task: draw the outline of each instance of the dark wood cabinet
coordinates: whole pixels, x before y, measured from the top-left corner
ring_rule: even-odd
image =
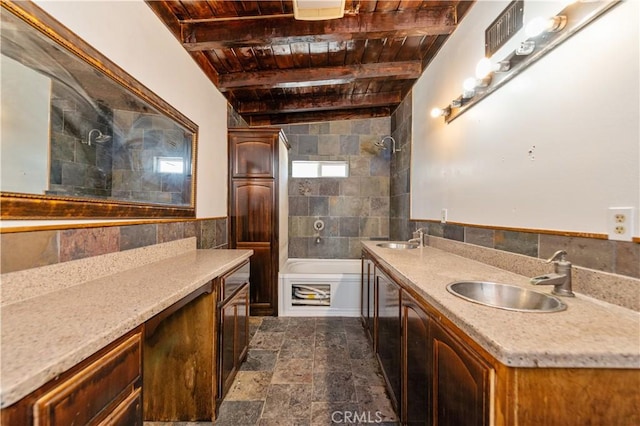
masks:
[[[401,390],[397,412],[403,425],[557,425],[612,424],[640,424],[639,393],[640,371],[636,369],[511,367],[499,361],[419,294],[413,286],[407,285],[405,279],[379,263],[377,257],[365,248],[363,254],[363,273],[374,267],[376,280],[375,320],[378,324],[377,356],[386,377],[389,393],[398,396],[393,379],[393,372],[400,371]],[[398,300],[401,307],[401,328],[395,325]],[[400,369],[392,357],[397,354],[398,340],[401,347]],[[368,299],[363,295],[361,299],[364,303]]]
[[[149,421],[211,421],[214,416],[215,388],[216,373],[215,366],[215,324],[214,320],[217,288],[211,280],[205,285],[148,320],[145,324],[144,359],[144,420]]]
[[[375,339],[377,343],[375,352],[381,368],[390,393],[390,398],[398,413],[401,394],[401,287],[386,275],[379,268],[375,268],[375,292],[376,296],[375,311]]]
[[[231,386],[236,374],[248,351],[249,303],[249,291],[250,263],[245,263],[233,271],[220,278],[220,299],[218,303],[219,328],[218,335],[218,403],[222,400]]]
[[[250,307],[252,315],[276,315],[278,308],[277,278],[281,243],[286,248],[287,226],[281,226],[279,214],[282,204],[287,202],[286,184],[287,180],[287,168],[286,152],[288,148],[284,134],[280,129],[270,128],[253,129],[247,128],[229,129],[229,248],[254,249],[251,265]]]
[[[490,423],[490,408],[493,391],[492,383],[494,372],[491,365],[472,349],[456,332],[452,331],[438,312],[417,299],[414,294],[406,289],[388,273],[382,270],[378,263],[365,252],[363,252],[361,310],[365,329],[368,323],[367,316],[369,302],[373,304],[375,352],[386,382],[390,397],[403,425],[484,425]],[[374,299],[370,301],[367,273],[374,277]]]
[[[374,338],[375,334],[374,310],[375,306],[375,271],[373,261],[365,255],[363,255],[362,260],[361,291],[361,318],[364,329],[371,340],[375,351],[375,342]]]
[[[13,405],[1,411],[2,425],[37,425],[41,426],[98,424],[142,426],[142,403],[141,399],[142,381],[142,355],[143,327],[138,327],[29,395]]]
[[[402,353],[402,380],[403,384],[401,417],[406,425],[432,425],[432,406],[431,401],[432,391],[433,363],[431,355],[430,326],[431,318],[414,299],[404,292],[402,298],[402,326],[403,330]]]
[[[430,329],[433,361],[433,402],[434,424],[456,426],[462,424],[473,426],[489,425],[489,400],[491,393],[490,383],[491,367],[485,364],[481,358],[471,351],[455,338],[441,326],[432,321]]]

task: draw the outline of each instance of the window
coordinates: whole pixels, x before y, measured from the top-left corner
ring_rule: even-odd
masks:
[[[310,178],[333,177],[348,177],[348,161],[292,161],[292,177],[299,178]]]
[[[184,171],[184,159],[181,157],[155,157],[155,172],[160,173],[169,173],[182,174]]]

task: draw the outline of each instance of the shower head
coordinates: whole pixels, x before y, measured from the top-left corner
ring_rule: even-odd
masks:
[[[97,135],[93,140],[93,142],[99,143],[103,143],[107,142],[111,139],[111,135],[105,135],[98,129],[93,129],[88,133],[87,143],[90,147],[92,143],[92,137],[94,133],[97,133]]]
[[[394,153],[401,151],[401,149],[400,148],[396,148],[396,142],[395,140],[392,136],[388,135],[383,137],[380,141],[373,143],[378,147],[382,147],[380,148],[386,149],[385,145],[384,144],[387,139],[390,139],[392,144],[391,147],[391,152]]]

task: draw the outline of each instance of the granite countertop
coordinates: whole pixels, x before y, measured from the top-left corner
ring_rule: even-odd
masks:
[[[1,408],[9,406],[55,377],[207,283],[250,257],[252,250],[193,250],[174,257],[151,263],[36,297],[2,306],[1,314]]]
[[[412,250],[396,250],[377,247],[375,242],[363,242],[364,247],[384,266],[403,279],[402,284],[409,286],[503,364],[514,367],[583,368],[640,368],[640,313],[576,293],[576,298],[560,298],[569,307],[565,311],[550,313],[525,313],[493,308],[466,301],[449,293],[445,286],[453,281],[466,280],[478,280],[512,284],[550,294],[552,286],[532,287],[527,277],[431,247],[424,247]]]

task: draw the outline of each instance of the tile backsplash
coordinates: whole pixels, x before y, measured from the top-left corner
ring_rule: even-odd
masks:
[[[0,235],[0,273],[14,272],[27,269],[134,249],[191,237],[197,237],[197,247],[202,249],[217,248],[227,248],[227,218],[207,219],[114,226],[76,228],[61,230],[47,230],[28,232],[6,233]]]
[[[568,260],[575,265],[599,271],[617,274],[640,279],[640,244],[632,242],[626,242],[569,236],[542,234],[531,232],[510,231],[422,221],[412,221],[410,225],[412,230],[423,228],[428,235],[439,237],[449,240],[467,243],[503,252],[519,254],[535,258],[548,259],[556,250],[565,250],[568,254]]]

